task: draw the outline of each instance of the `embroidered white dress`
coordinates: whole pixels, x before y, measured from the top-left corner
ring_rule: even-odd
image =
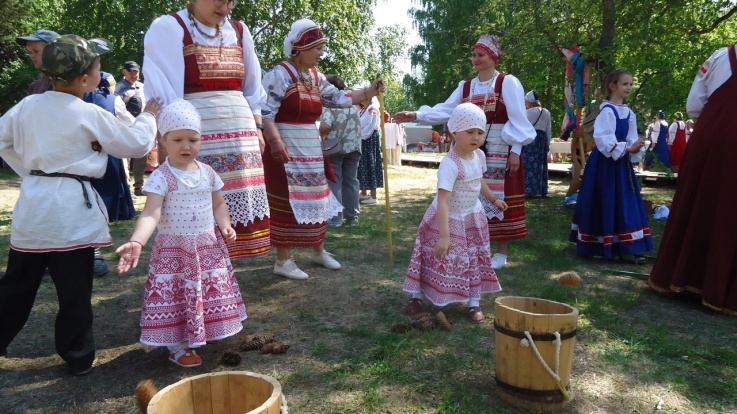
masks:
[[[172,346],[187,342],[188,347],[202,346],[208,341],[217,340],[234,335],[242,329],[242,321],[246,319],[246,311],[228,254],[228,250],[215,224],[212,206],[212,192],[223,188],[223,182],[211,167],[197,161],[198,172],[185,172],[172,168],[167,161],[153,172],[143,188],[144,192],[151,192],[165,197],[157,234],[152,249],[140,323],[142,328],[141,343],[154,346]]]
[[[473,160],[462,160],[452,149],[442,161],[438,170],[438,188],[452,192],[449,213],[449,227],[451,242],[450,252],[446,258],[438,260],[435,256],[435,246],[439,238],[437,211],[438,201],[436,196],[433,202],[426,212],[418,229],[416,242],[404,284],[404,290],[411,293],[422,292],[429,301],[438,306],[480,298],[482,293],[501,292],[501,286],[491,263],[489,234],[487,217],[479,199],[482,175],[486,168],[484,152],[477,148]]]

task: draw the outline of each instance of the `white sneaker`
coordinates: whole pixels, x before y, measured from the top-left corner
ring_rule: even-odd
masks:
[[[493,269],[500,269],[505,267],[507,263],[506,258],[506,257],[501,255],[497,253],[492,256],[491,260]]]
[[[360,204],[375,204],[377,203],[377,199],[370,197],[367,198],[360,201]]]
[[[329,269],[336,270],[341,269],[341,264],[334,259],[332,254],[324,250],[318,255],[313,255],[311,258],[312,262],[319,264]]]
[[[308,278],[308,274],[307,274],[297,267],[296,263],[292,259],[288,259],[281,265],[275,263],[273,271],[274,274],[280,275],[290,279],[303,280]]]
[[[361,194],[360,196],[359,194],[359,201],[365,200],[372,197],[369,196],[371,195],[365,195]]]

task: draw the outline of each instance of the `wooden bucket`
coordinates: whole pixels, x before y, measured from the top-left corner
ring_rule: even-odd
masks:
[[[245,371],[225,371],[200,375],[186,378],[159,391],[152,399],[147,408],[147,414],[280,414],[282,393],[280,383],[273,378],[267,376]]]
[[[542,299],[522,297],[498,297],[495,302],[495,311],[496,382],[500,398],[513,406],[541,411],[562,409],[570,399],[570,379],[577,326],[578,310],[570,305]],[[556,370],[556,354],[558,354],[558,371],[559,381],[551,375],[540,360],[540,356],[554,374]],[[556,346],[556,331],[560,336],[560,347]],[[525,331],[529,332],[532,342],[526,337]],[[534,350],[535,346],[539,352],[539,358]]]

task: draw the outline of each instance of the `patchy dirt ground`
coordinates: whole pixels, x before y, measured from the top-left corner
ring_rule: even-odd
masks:
[[[141,263],[137,272],[121,276],[113,272],[95,281],[94,300],[96,345],[98,350],[98,363],[90,375],[83,377],[68,377],[62,360],[54,353],[53,326],[57,308],[53,284],[47,277],[42,284],[31,316],[25,328],[9,347],[9,358],[0,358],[0,413],[136,413],[133,389],[139,380],[151,378],[161,388],[188,376],[227,369],[218,363],[224,351],[237,349],[246,333],[273,332],[279,340],[292,345],[286,355],[263,355],[257,352],[242,353],[243,360],[237,369],[272,375],[282,383],[293,413],[378,412],[359,408],[343,411],[329,408],[333,405],[343,405],[357,396],[348,384],[345,391],[329,389],[319,379],[336,368],[332,354],[335,349],[355,349],[363,353],[361,341],[351,342],[342,332],[366,329],[387,313],[400,314],[405,298],[399,293],[417,223],[406,220],[407,211],[424,211],[435,188],[435,170],[409,167],[395,167],[391,183],[393,220],[395,224],[394,242],[395,266],[389,265],[384,238],[382,192],[378,204],[364,209],[360,228],[331,229],[327,247],[345,267],[339,271],[331,271],[309,264],[306,252],[297,252],[296,261],[311,277],[305,281],[292,281],[271,274],[274,255],[234,264],[249,315],[242,333],[222,341],[209,344],[200,351],[205,362],[202,366],[186,370],[171,364],[160,349],[143,346],[137,342],[139,334],[138,321],[145,277],[146,263]],[[656,383],[632,393],[630,380],[616,367],[600,367],[597,356],[579,343],[576,353],[573,382],[579,395],[564,412],[575,413],[606,413],[645,412],[632,409],[640,403],[626,400],[641,399],[649,406],[654,395],[668,396],[669,391]],[[393,409],[379,412],[458,412],[433,410],[405,409],[410,390],[388,384],[383,397]],[[490,382],[490,373],[478,373],[481,380],[472,391],[489,394],[490,407],[479,408],[479,412],[497,412],[493,405],[501,405]],[[4,182],[0,189],[0,212],[11,209],[18,190],[17,182]],[[117,244],[127,237],[131,223],[116,223],[111,227]],[[566,179],[551,177],[551,193],[560,198],[567,187]],[[449,307],[446,312],[458,321],[464,319],[465,307]],[[487,348],[493,345],[493,326],[488,323],[481,328],[489,331],[483,343]],[[687,400],[678,404],[679,395],[674,394],[671,401],[690,414]],[[622,288],[632,288],[632,280],[622,278]],[[112,247],[105,252],[112,267]]]

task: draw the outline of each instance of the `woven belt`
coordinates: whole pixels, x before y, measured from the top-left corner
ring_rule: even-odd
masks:
[[[46,173],[40,170],[31,170],[29,174],[34,176],[53,177],[58,177],[71,178],[79,182],[82,188],[83,194],[87,208],[92,208],[92,204],[91,204],[87,190],[84,184],[84,181],[91,181],[91,178],[89,177],[74,174],[60,173]]]

